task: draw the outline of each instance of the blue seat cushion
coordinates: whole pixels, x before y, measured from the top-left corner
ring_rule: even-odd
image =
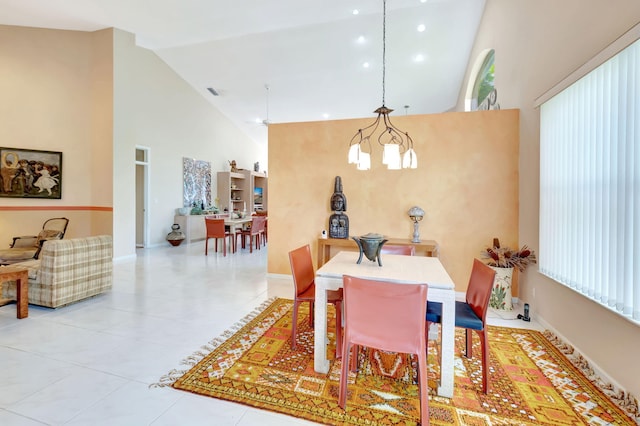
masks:
[[[456,301],[455,311],[455,326],[458,327],[479,330],[483,330],[483,325],[482,321],[474,312],[466,302]],[[427,302],[427,311],[426,320],[430,322],[441,323],[442,317],[442,303],[438,302]]]

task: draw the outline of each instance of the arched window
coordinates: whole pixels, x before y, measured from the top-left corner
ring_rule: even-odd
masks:
[[[487,49],[480,53],[471,72],[467,88],[467,92],[465,98],[465,111],[472,111],[482,109],[499,109],[497,102],[497,92],[494,86],[494,65],[495,53],[494,49]]]

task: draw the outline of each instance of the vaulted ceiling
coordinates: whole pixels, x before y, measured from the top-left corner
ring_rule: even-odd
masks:
[[[137,44],[153,51],[198,92],[251,137],[260,142],[266,142],[267,131],[263,122],[288,122],[330,120],[374,116],[373,111],[383,103],[396,111],[391,115],[437,113],[452,109],[465,82],[463,80],[486,0],[386,0],[386,55],[385,90],[383,95],[383,0],[178,0],[0,0],[0,24],[72,30],[91,31],[112,27],[135,34]],[[213,89],[219,96],[214,96],[207,88]]]

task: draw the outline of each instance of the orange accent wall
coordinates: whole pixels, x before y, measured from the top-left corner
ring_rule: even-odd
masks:
[[[519,110],[503,110],[392,117],[393,123],[413,136],[419,162],[416,170],[388,170],[381,163],[381,147],[373,145],[372,170],[359,171],[347,162],[348,144],[354,133],[372,122],[373,118],[349,120],[278,124],[269,125],[269,238],[268,273],[291,274],[287,251],[307,243],[311,244],[315,262],[317,250],[316,240],[323,229],[327,229],[335,177],[341,175],[352,236],[374,232],[397,238],[411,238],[414,227],[406,212],[414,205],[422,206],[426,214],[420,225],[420,238],[437,240],[440,247],[440,258],[461,292],[466,289],[473,258],[497,236],[503,245],[518,245],[518,190]]]

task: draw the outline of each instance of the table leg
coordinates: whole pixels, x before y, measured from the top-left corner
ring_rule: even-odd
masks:
[[[22,319],[28,317],[28,273],[26,272],[18,278],[16,282],[17,302],[17,318]]]
[[[455,335],[455,291],[449,290],[429,289],[429,299],[440,301],[443,305],[441,328],[441,362],[440,369],[441,375],[437,395],[451,398],[453,397],[454,375],[454,357]]]
[[[316,279],[314,321],[315,332],[314,333],[314,371],[325,374],[329,371],[329,362],[326,355],[327,349],[327,295],[325,278],[317,277]]]

